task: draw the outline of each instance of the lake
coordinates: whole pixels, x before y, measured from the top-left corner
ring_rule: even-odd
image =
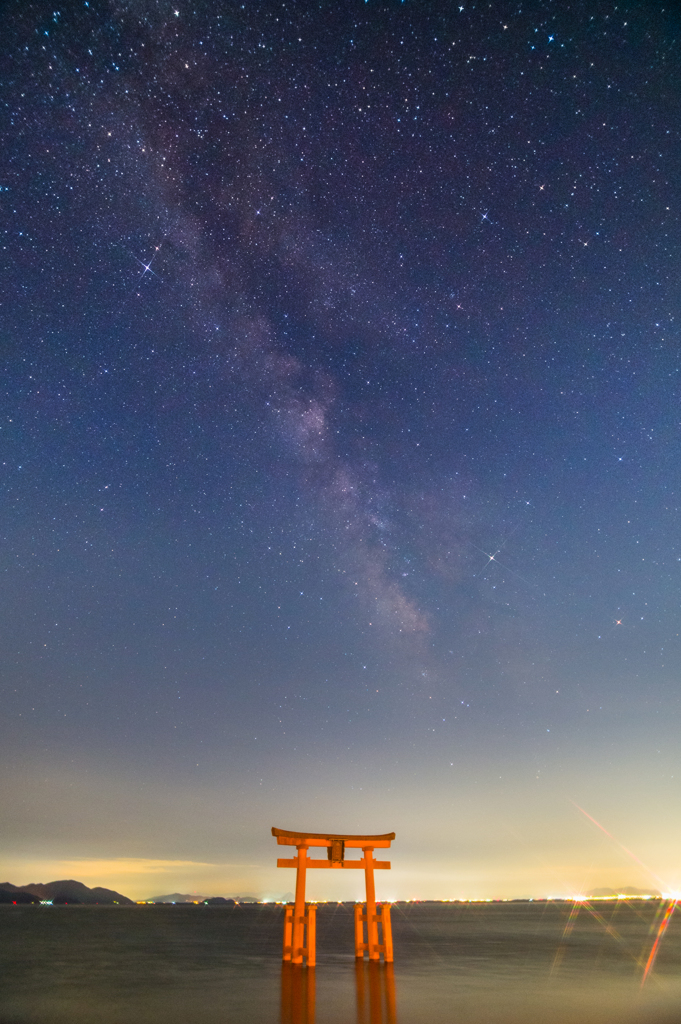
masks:
[[[392,909],[395,967],[354,962],[352,905],[320,905],[317,917],[317,968],[311,969],[281,965],[282,907],[272,905],[209,907],[191,905],[115,907],[63,906],[0,906],[0,1024],[425,1024],[681,1024],[681,907],[671,916],[653,967],[642,986],[643,974],[666,904],[656,901],[600,901],[588,907],[556,902],[467,904],[395,904]]]

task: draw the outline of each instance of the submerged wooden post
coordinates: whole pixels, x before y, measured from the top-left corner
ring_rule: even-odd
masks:
[[[366,902],[367,944],[369,959],[374,960],[380,959],[375,891],[373,855],[373,849],[365,846],[364,851],[365,868]]]
[[[305,897],[306,875],[307,847],[301,844],[297,851],[297,866],[295,900],[293,915],[291,962],[295,964],[301,964],[303,959],[305,919]]]
[[[293,908],[292,904],[286,904],[285,909],[283,948],[283,960],[290,962],[292,955]]]
[[[361,904],[355,904],[354,911],[355,937],[355,954],[356,958],[363,958],[365,945],[364,942],[364,932],[363,923],[365,919],[364,906]]]
[[[393,950],[389,904],[376,905],[374,869],[390,869],[390,861],[374,861],[373,849],[390,847],[396,833],[371,836],[305,833],[293,832],[272,828],[272,834],[280,845],[296,846],[297,850],[296,858],[278,858],[277,867],[295,867],[297,871],[295,901],[294,905],[285,907],[283,950],[283,960],[302,966],[304,959],[308,967],[316,966],[316,906],[312,904],[306,906],[305,895],[306,871],[313,868],[340,869],[365,869],[366,906],[355,904],[355,956],[363,959],[365,949],[371,961],[379,961],[382,952],[386,964],[393,960]],[[307,858],[308,847],[326,847],[327,860]],[[348,848],[362,849],[363,856],[359,860],[345,859],[345,852]],[[364,921],[367,925],[366,943],[364,939]]]
[[[312,967],[316,966],[316,910],[317,908],[315,904],[309,904],[305,914],[306,936],[306,941],[304,949],[304,953],[308,967]]]
[[[384,960],[386,964],[393,962],[393,945],[391,925],[391,908],[389,903],[384,903],[381,907],[381,923],[383,943]]]

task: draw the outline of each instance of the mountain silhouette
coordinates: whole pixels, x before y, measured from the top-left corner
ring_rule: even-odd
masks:
[[[134,905],[134,901],[116,891],[101,887],[90,888],[77,880],[60,880],[44,883],[32,883],[22,886],[16,886],[8,882],[0,883],[0,889],[12,894],[30,894],[43,900],[50,900],[54,903],[106,904]]]

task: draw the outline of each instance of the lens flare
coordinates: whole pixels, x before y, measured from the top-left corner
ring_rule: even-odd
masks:
[[[666,908],[661,921],[647,961],[645,966],[641,984],[642,987],[652,969],[663,937],[670,922],[672,916],[678,904],[679,899],[671,899]]]
[[[589,820],[595,825],[623,851],[648,873],[648,875],[656,880],[663,890],[669,888],[666,882],[658,876],[630,850],[622,844],[606,829],[594,818],[573,800],[569,801]]]

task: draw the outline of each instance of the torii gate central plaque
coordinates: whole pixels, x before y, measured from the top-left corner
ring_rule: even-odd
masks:
[[[280,845],[296,846],[297,857],[277,859],[277,867],[293,867],[297,869],[294,906],[287,905],[284,926],[283,960],[302,966],[304,959],[309,967],[316,965],[316,905],[305,903],[306,869],[365,869],[366,905],[355,904],[355,956],[361,959],[367,951],[370,960],[378,961],[382,952],[386,963],[393,961],[393,950],[389,903],[376,904],[374,877],[374,869],[391,869],[390,861],[374,861],[372,852],[377,848],[389,848],[396,834],[368,835],[318,834],[286,831],[272,827],[272,834]],[[326,848],[327,859],[307,858],[307,852],[310,847]],[[361,849],[364,855],[359,859],[345,859],[347,849]],[[364,938],[364,922],[366,922],[366,942]]]

